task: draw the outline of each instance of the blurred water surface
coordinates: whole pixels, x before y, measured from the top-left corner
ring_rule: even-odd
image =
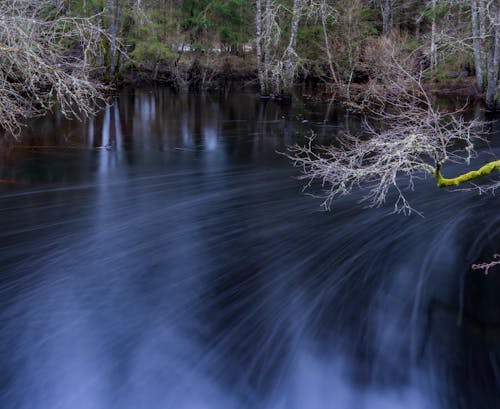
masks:
[[[319,200],[302,194],[296,171],[279,152],[314,131],[321,142],[333,142],[340,127],[360,128],[359,121],[331,104],[297,101],[289,108],[259,101],[254,94],[242,92],[217,95],[176,95],[164,90],[126,90],[99,117],[83,123],[69,122],[57,115],[35,121],[18,143],[3,150],[0,165],[0,306],[0,407],[7,409],[157,409],[269,409],[417,409],[500,408],[500,270],[486,275],[470,269],[472,263],[487,259],[500,250],[498,199],[469,192],[439,191],[430,179],[419,182],[410,200],[426,217],[391,215],[391,206],[375,210],[357,207],[358,193],[339,201],[331,212],[321,212]],[[500,155],[499,143],[481,153],[479,161]]]

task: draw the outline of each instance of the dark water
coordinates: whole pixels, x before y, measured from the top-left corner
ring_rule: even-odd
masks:
[[[238,409],[243,408],[286,409],[500,408],[500,270],[493,270],[486,276],[469,266],[500,251],[498,199],[469,192],[452,193],[438,190],[430,179],[419,183],[410,199],[426,218],[391,215],[391,207],[366,210],[356,207],[359,193],[338,202],[331,213],[321,212],[318,200],[301,194],[295,171],[277,151],[314,130],[322,141],[333,140],[340,126],[358,127],[357,120],[326,104],[295,103],[290,109],[260,104],[253,94],[237,93],[224,96],[182,95],[143,90],[123,93],[115,106],[88,124],[74,124],[56,116],[36,122],[16,148],[4,149],[1,161],[0,208],[0,407],[7,409],[115,409]]]

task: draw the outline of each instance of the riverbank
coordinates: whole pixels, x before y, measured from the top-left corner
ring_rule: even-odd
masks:
[[[180,59],[170,62],[131,65],[121,71],[117,77],[110,81],[106,77],[105,72],[99,75],[107,82],[120,87],[139,87],[147,85],[167,86],[176,90],[215,90],[227,88],[228,84],[251,85],[257,85],[257,71],[253,59],[249,56],[242,56],[229,55],[218,58],[203,56],[199,58]]]
[[[180,63],[176,65],[162,64],[143,65],[125,70],[115,79],[111,81],[102,74],[101,80],[118,88],[150,86],[165,86],[178,91],[207,91],[237,89],[244,87],[256,88],[254,92],[258,92],[258,79],[255,64],[248,58],[231,56],[215,60],[214,64],[208,65],[201,62]],[[424,87],[428,93],[440,96],[451,97],[471,101],[483,100],[484,95],[478,91],[475,85],[475,78],[464,73],[451,72],[438,78],[424,80]],[[306,99],[325,100],[335,99],[342,100],[346,98],[346,90],[353,94],[363,93],[368,85],[366,81],[353,82],[348,86],[344,84],[332,84],[325,81],[325,77],[302,75],[296,86],[308,88],[303,95]]]

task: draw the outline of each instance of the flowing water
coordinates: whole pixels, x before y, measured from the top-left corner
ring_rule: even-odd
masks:
[[[296,171],[279,152],[314,131],[321,142],[332,142],[341,127],[359,128],[359,122],[332,105],[297,101],[289,108],[259,102],[254,94],[242,92],[223,95],[175,95],[163,90],[132,90],[123,92],[112,107],[87,123],[69,122],[56,115],[34,122],[17,146],[3,148],[0,169],[0,404],[3,409],[244,409],[415,409],[500,408],[500,272],[498,268],[486,275],[469,267],[500,252],[499,198],[468,192],[448,192],[437,189],[432,179],[419,181],[410,200],[425,217],[393,215],[390,202],[380,210],[358,207],[359,192],[334,203],[333,212],[322,212],[319,200],[302,194]],[[498,142],[479,161],[499,154]]]

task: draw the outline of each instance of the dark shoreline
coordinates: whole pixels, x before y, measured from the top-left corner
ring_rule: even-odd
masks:
[[[189,91],[193,92],[208,91],[230,91],[236,89],[248,88],[258,94],[258,81],[256,72],[231,70],[230,72],[219,72],[213,75],[210,81],[202,86],[197,83],[187,83],[180,85],[176,82],[174,75],[167,70],[159,72],[156,79],[151,76],[152,72],[148,70],[137,70],[124,72],[119,79],[112,81],[100,78],[105,84],[117,89],[130,88],[138,88],[149,86],[167,87],[175,91]],[[474,76],[449,78],[437,80],[425,80],[424,85],[426,91],[433,95],[458,99],[468,103],[481,102],[485,96],[476,89]],[[329,100],[334,99],[343,100],[342,96],[343,89],[333,84],[329,84],[317,77],[308,77],[296,83],[295,88],[304,90],[302,95],[305,99],[322,100]],[[366,87],[366,83],[351,83],[351,90],[355,92],[362,92]],[[271,97],[270,99],[280,99]]]

